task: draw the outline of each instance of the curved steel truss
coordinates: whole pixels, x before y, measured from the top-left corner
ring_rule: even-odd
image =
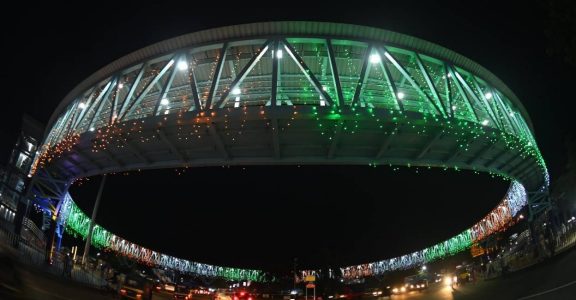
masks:
[[[528,116],[512,92],[492,74],[473,62],[442,47],[399,34],[363,28],[369,33],[356,34],[351,25],[329,24],[337,34],[332,35],[320,25],[306,23],[307,30],[296,30],[299,23],[241,25],[238,30],[226,28],[173,39],[138,51],[104,68],[74,89],[53,116],[42,147],[32,169],[35,194],[52,213],[60,212],[70,182],[77,178],[104,173],[153,168],[267,164],[342,164],[399,165],[470,169],[499,175],[514,181],[505,201],[475,226],[450,240],[427,249],[394,259],[342,269],[348,276],[404,268],[467,248],[469,244],[503,227],[525,202],[525,188],[530,194],[545,191],[548,186],[548,173],[532,132]],[[98,228],[96,239],[100,245],[149,263],[167,265],[204,274],[220,274],[219,268],[200,264],[193,265],[137,246]],[[68,222],[67,228],[83,236],[78,220]],[[237,270],[236,274],[255,277],[258,273]]]

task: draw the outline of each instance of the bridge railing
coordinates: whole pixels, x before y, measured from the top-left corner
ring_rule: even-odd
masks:
[[[79,266],[73,266],[70,277],[65,277],[64,266],[64,256],[59,254],[55,254],[50,264],[46,262],[45,250],[33,242],[27,240],[0,226],[0,243],[4,246],[1,250],[7,252],[15,259],[22,264],[45,273],[75,281],[93,288],[99,289],[105,287],[107,283],[102,277],[99,272],[86,269]]]

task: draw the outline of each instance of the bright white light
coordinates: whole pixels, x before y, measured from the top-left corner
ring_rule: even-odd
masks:
[[[188,64],[186,60],[180,60],[177,65],[178,69],[182,71],[188,69]]]
[[[289,293],[292,295],[298,294],[297,293],[297,291],[295,290],[293,290]]]
[[[96,130],[94,129],[96,128],[92,127],[88,130],[92,132]]]
[[[167,108],[164,112],[165,115],[169,114],[169,110]]]
[[[81,102],[78,107],[81,109],[84,109],[88,106],[83,102]]]
[[[487,92],[486,94],[485,92],[485,98],[489,100],[489,98],[490,100],[493,96],[491,92]]]
[[[320,100],[320,106],[325,106],[326,104],[325,100]]]
[[[397,95],[398,99],[403,99],[405,95],[403,92],[398,92]]]
[[[280,49],[276,51],[276,56],[278,59],[282,59],[283,55],[283,51]]]
[[[483,120],[481,124],[484,126],[487,126],[489,122],[489,121],[485,119],[486,120]]]
[[[328,91],[328,88],[326,86],[322,86],[322,88],[324,91]]]
[[[160,102],[161,105],[167,105],[169,104],[169,100],[166,98],[162,98]]]
[[[241,92],[240,88],[236,87],[232,89],[231,93],[234,95],[239,95]]]
[[[514,117],[514,113],[512,112],[510,112],[509,115],[510,117]]]
[[[452,110],[456,110],[457,107],[454,105],[452,106]]]
[[[426,270],[428,268],[425,266],[426,265],[422,266],[422,270]]]
[[[371,63],[379,63],[381,60],[381,58],[379,54],[371,54],[369,57],[370,64]]]
[[[118,86],[120,89],[124,87],[124,84],[123,83],[119,83]]]

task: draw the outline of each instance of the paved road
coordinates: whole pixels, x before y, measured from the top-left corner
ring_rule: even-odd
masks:
[[[433,300],[498,300],[502,299],[531,300],[576,299],[576,247],[542,264],[536,265],[522,271],[510,274],[507,278],[499,278],[458,287],[454,290],[450,287],[440,284],[432,285],[428,290],[421,292],[413,292],[403,295],[392,295],[392,300],[412,299]],[[92,299],[96,300],[113,299],[112,295],[106,295],[99,291],[53,276],[32,271],[25,269],[21,269],[21,276],[25,290],[21,299],[64,300],[80,299],[85,300]],[[155,294],[153,299],[170,299],[170,295],[164,294]]]
[[[392,300],[412,299],[417,300],[518,300],[546,300],[569,299],[576,299],[576,248],[561,254],[547,262],[512,274],[505,278],[499,278],[458,287],[454,291],[451,287],[440,284],[436,284],[431,286],[428,290],[421,292],[412,292],[402,295],[396,295],[392,296]]]

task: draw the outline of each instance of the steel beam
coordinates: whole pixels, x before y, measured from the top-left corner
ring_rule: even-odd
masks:
[[[449,115],[446,112],[446,105],[444,105],[442,99],[435,86],[428,72],[425,67],[419,54],[415,52],[414,53],[417,64],[429,88],[432,92],[435,99],[442,105],[442,110],[441,108],[440,112],[445,117]]]
[[[212,101],[220,78],[228,48],[228,44],[229,43],[225,42],[220,50],[220,54],[216,67],[209,92],[205,107],[207,109],[212,109]]]
[[[118,113],[118,120],[122,120],[128,106],[128,105],[142,78],[148,65],[147,61],[146,63],[143,63],[139,71],[137,76],[134,80],[133,84],[131,86],[129,91],[125,97],[122,103],[122,107]]]
[[[267,40],[262,47],[259,53],[253,56],[250,60],[231,83],[229,89],[223,92],[220,99],[213,105],[217,108],[222,108],[226,103],[228,97],[232,90],[238,87],[259,61],[262,57],[267,51],[272,41]],[[278,63],[276,57],[273,57],[273,64]],[[277,41],[274,41],[275,46],[276,45]],[[274,74],[271,75],[274,76]]]
[[[229,160],[231,157],[227,150],[226,149],[221,137],[215,128],[214,123],[210,123],[206,125],[206,126],[213,141],[216,148],[225,160]]]
[[[481,121],[478,117],[478,116],[471,103],[458,78],[456,78],[455,72],[450,65],[446,64],[446,66],[452,79],[464,101],[467,105],[467,106],[472,112],[477,122],[481,122]]]
[[[197,81],[195,76],[194,69],[190,67],[188,67],[189,77],[189,82],[192,94],[195,110],[201,110],[203,109],[199,98],[197,85]],[[189,52],[186,55],[187,62],[189,62],[194,61],[191,56]],[[191,108],[190,111],[192,110]]]
[[[447,163],[453,160],[463,152],[464,147],[459,147],[461,146],[457,145],[450,156],[448,156],[445,160],[444,158],[444,163]],[[465,143],[466,144],[474,140],[473,138],[470,138],[466,140]]]
[[[336,89],[338,100],[338,105],[342,108],[345,104],[344,97],[342,92],[341,81],[340,83],[339,73],[335,56],[331,39],[327,39],[326,41],[326,45],[328,57],[329,58],[331,67],[333,83]]]
[[[81,166],[80,166],[79,162],[74,159],[71,155],[67,155],[66,157],[65,155],[65,159],[77,168],[81,170],[83,172],[81,173],[85,173],[89,170],[87,170]]]
[[[292,46],[286,39],[282,39],[282,43],[289,54],[299,67],[304,74],[308,79],[314,86],[318,93],[331,105],[335,104],[333,100],[327,93],[323,88],[322,84],[319,81],[314,74],[306,64],[304,61],[298,54]]]
[[[400,111],[404,112],[404,107],[402,101],[398,97],[398,92],[397,87],[392,77],[392,75],[390,71],[383,58],[381,58],[380,63],[384,71],[385,78],[388,83],[390,89],[391,89],[393,98],[395,99],[397,104]],[[378,53],[381,57],[385,56],[385,52],[381,49],[377,47],[376,48]]]
[[[166,64],[162,69],[148,84],[144,89],[137,97],[134,101],[131,102],[129,106],[121,117],[120,119],[122,120],[132,112],[139,105],[142,100],[148,93],[152,88],[158,81],[168,70],[175,62],[175,56],[173,56]]]
[[[492,159],[485,163],[484,165],[488,168],[497,162],[507,154],[510,152],[506,149],[505,149],[497,155]]]
[[[116,164],[120,166],[124,166],[124,163],[123,163],[114,156],[109,150],[105,149],[99,151],[111,161]]]
[[[156,117],[159,113],[159,109],[161,105],[161,101],[167,96],[168,92],[170,89],[177,72],[177,61],[179,61],[184,56],[180,55],[179,55],[174,57],[175,64],[174,62],[172,69],[168,78],[169,79],[165,81],[163,86],[161,86],[160,92],[152,115]]]
[[[274,54],[272,58],[272,80],[271,85],[272,83],[271,90],[271,106],[276,108],[277,104],[277,91],[278,87],[279,67],[279,60],[277,56],[277,52],[279,49],[279,42],[280,41],[276,40],[273,43],[273,52]],[[274,119],[276,123],[276,129],[277,127],[277,121],[278,120]],[[275,148],[275,152],[276,154],[276,150]],[[277,134],[277,131],[276,133],[273,134]]]
[[[429,95],[424,92],[420,87],[412,78],[410,75],[401,64],[396,61],[396,60],[385,47],[382,48],[386,51],[383,52],[385,58],[389,60],[412,86],[431,103],[438,113],[438,114],[442,115],[442,111],[435,102],[431,99]],[[381,49],[378,50],[382,51]]]
[[[371,53],[373,48],[372,45],[369,45],[364,56],[362,67],[360,72],[360,76],[357,83],[352,101],[351,106],[354,106],[359,102],[362,91],[363,88],[366,82],[366,75],[368,67],[369,59],[369,57]]]
[[[113,77],[109,83],[108,81],[108,83],[102,92],[95,101],[99,102],[97,103],[98,106],[87,127],[89,130],[94,124],[94,122],[100,114],[104,105],[104,103],[108,97],[110,93],[115,86],[117,81],[117,77]]]

